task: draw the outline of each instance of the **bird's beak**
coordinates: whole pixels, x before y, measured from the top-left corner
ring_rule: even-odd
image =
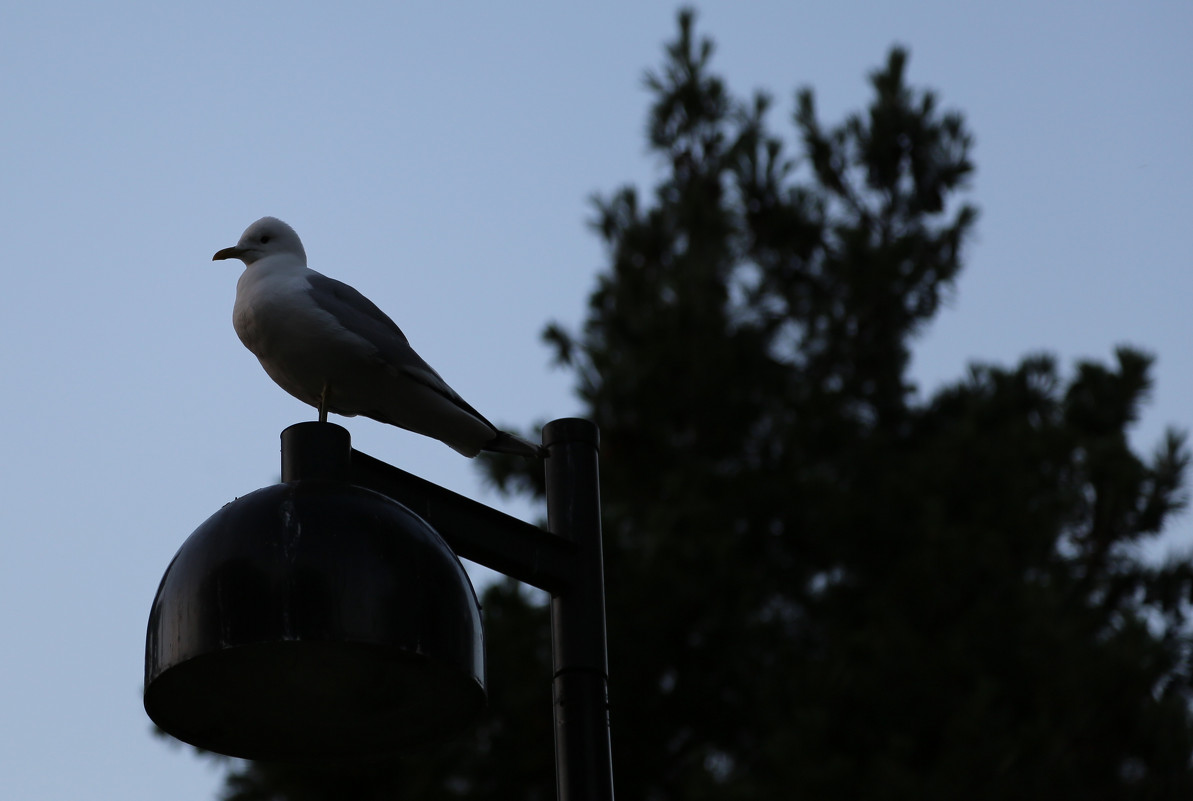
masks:
[[[220,250],[213,255],[212,260],[243,259],[244,251],[240,248],[236,246],[232,246]]]

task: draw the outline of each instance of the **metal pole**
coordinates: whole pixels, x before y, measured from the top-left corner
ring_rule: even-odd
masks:
[[[411,474],[356,450],[352,450],[350,471],[353,483],[384,494],[406,506],[432,526],[458,555],[552,594],[570,582],[578,549],[571,542]]]
[[[347,430],[337,425],[314,422],[304,422],[288,426],[281,434],[281,479],[283,483],[301,480],[321,479],[343,481],[348,480],[352,453],[350,436]]]
[[[613,795],[608,692],[608,681],[598,461],[599,432],[595,424],[584,419],[566,418],[547,423],[541,435],[548,452],[545,475],[549,531],[574,543],[578,549],[571,578],[564,587],[551,594],[554,720],[558,801],[612,801]]]

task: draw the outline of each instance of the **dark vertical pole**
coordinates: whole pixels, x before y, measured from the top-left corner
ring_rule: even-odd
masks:
[[[350,433],[339,425],[313,422],[295,423],[281,432],[281,481],[288,482],[304,479],[324,479],[340,481],[348,481],[352,452]]]
[[[541,432],[546,449],[546,489],[549,531],[578,545],[573,575],[565,588],[551,596],[551,614],[554,676],[553,688],[557,786],[558,801],[613,801],[613,792],[609,716],[603,568],[598,464],[599,431],[591,421],[569,418],[549,422]]]

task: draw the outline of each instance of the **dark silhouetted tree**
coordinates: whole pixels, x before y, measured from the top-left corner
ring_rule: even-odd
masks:
[[[971,138],[960,114],[940,109],[935,94],[907,85],[905,52],[897,48],[873,75],[870,106],[831,128],[820,121],[810,89],[795,96],[798,157],[768,125],[769,98],[736,99],[710,69],[711,43],[694,34],[692,13],[684,12],[661,69],[650,74],[649,142],[665,173],[649,200],[630,187],[596,200],[594,225],[609,253],[580,332],[549,325],[545,335],[560,362],[574,372],[587,412],[601,427],[614,763],[618,794],[626,799],[1187,799],[1193,791],[1188,606],[1193,575],[1186,564],[1145,565],[1137,551],[1182,505],[1186,449],[1174,431],[1148,459],[1133,453],[1126,436],[1148,395],[1150,358],[1124,346],[1111,364],[1082,363],[1069,375],[1044,355],[1012,367],[974,366],[963,379],[921,400],[908,377],[909,347],[953,288],[977,214],[961,197],[971,175]],[[547,629],[542,606],[510,582],[485,592],[492,708],[478,731],[441,751],[352,773],[249,765],[230,774],[227,798],[237,801],[366,798],[548,799],[554,797]],[[541,472],[526,463],[489,460],[489,474],[506,492],[541,493]]]

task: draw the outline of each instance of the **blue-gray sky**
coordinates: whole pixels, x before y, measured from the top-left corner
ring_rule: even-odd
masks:
[[[161,573],[187,534],[224,503],[277,478],[277,433],[313,413],[275,387],[232,333],[230,313],[239,264],[209,260],[260,215],[281,216],[302,235],[313,267],[356,285],[398,321],[420,352],[473,404],[496,421],[516,425],[579,413],[568,374],[551,370],[538,334],[546,320],[576,324],[604,254],[586,226],[589,195],[632,182],[648,188],[656,166],[645,152],[643,71],[660,63],[662,44],[674,35],[676,5],[615,0],[600,4],[363,3],[334,9],[313,3],[10,3],[0,10],[0,239],[4,262],[0,349],[5,401],[0,517],[0,797],[18,799],[213,799],[222,774],[206,762],[153,738],[140,701],[146,616]],[[960,376],[972,358],[1010,364],[1031,351],[1108,360],[1116,343],[1134,343],[1158,355],[1155,396],[1136,432],[1136,444],[1150,451],[1167,425],[1193,423],[1193,353],[1190,349],[1193,75],[1193,7],[1187,3],[1061,2],[815,4],[718,0],[700,4],[699,29],[717,40],[716,66],[739,94],[763,87],[775,94],[775,127],[786,129],[795,87],[813,85],[828,122],[869,100],[865,77],[897,42],[911,49],[910,79],[965,113],[977,139],[973,198],[984,211],[954,301],[920,339],[913,370],[925,391]],[[494,503],[468,462],[441,445],[365,420],[350,420],[356,447],[467,494]],[[1171,547],[1188,547],[1193,527],[1186,517],[1169,534]]]

